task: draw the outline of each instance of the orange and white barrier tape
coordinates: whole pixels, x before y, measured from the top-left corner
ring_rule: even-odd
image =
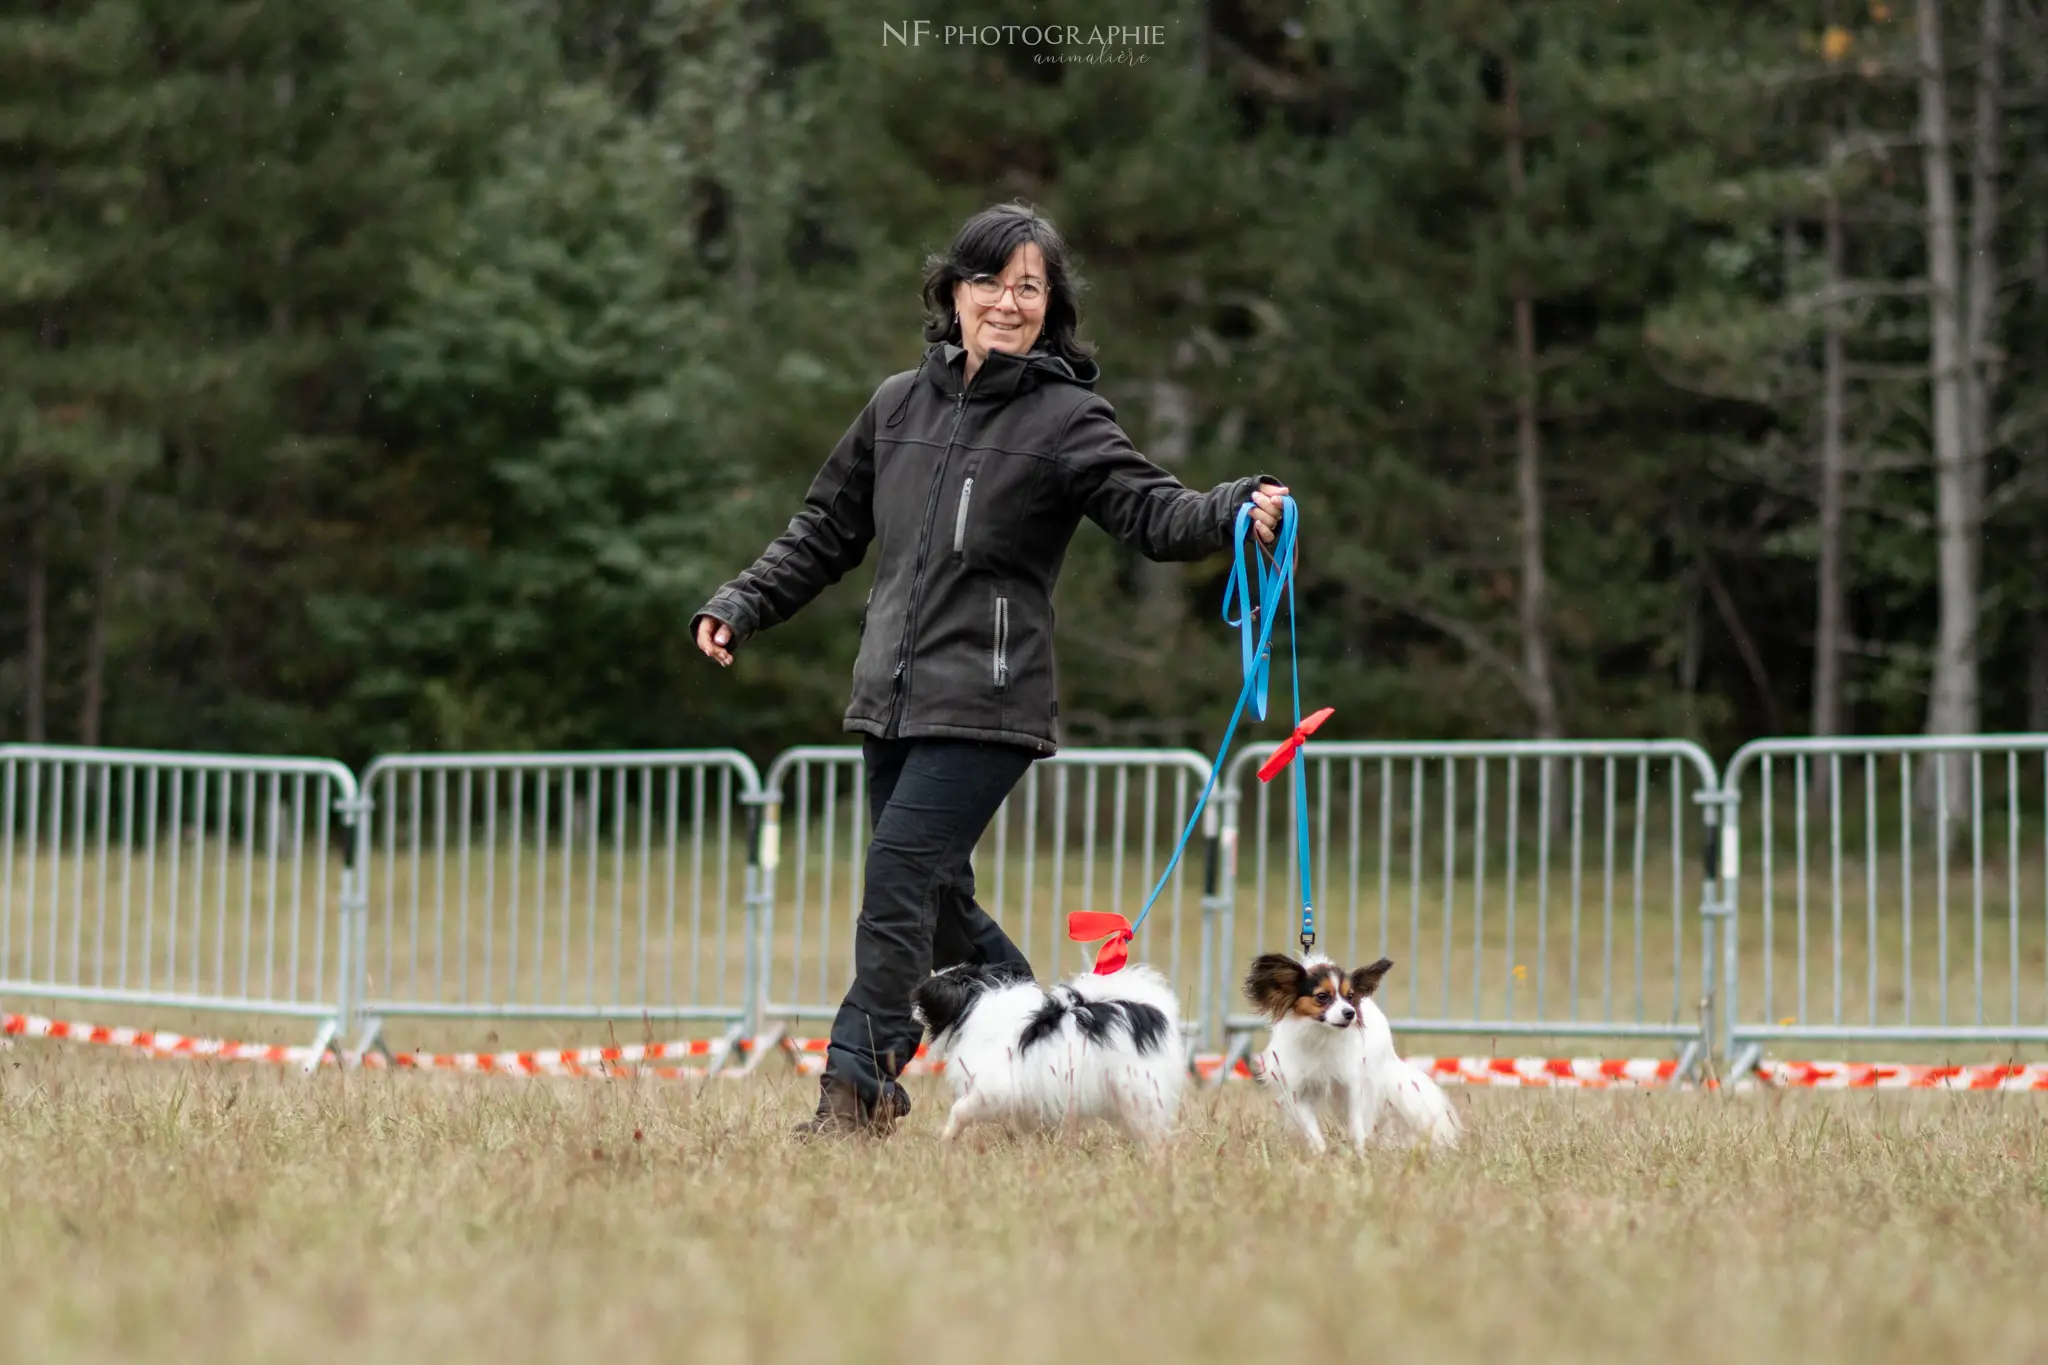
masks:
[[[314,1049],[308,1046],[260,1045],[225,1040],[189,1038],[173,1033],[136,1028],[100,1026],[28,1015],[0,1014],[0,1037],[80,1042],[126,1048],[162,1057],[199,1057],[280,1064],[304,1064],[313,1059]]]
[[[784,1037],[777,1045],[803,1075],[816,1074],[823,1070],[830,1040],[821,1038],[796,1038]],[[904,1069],[903,1075],[936,1075],[943,1073],[943,1062],[930,1059],[927,1047],[921,1044],[916,1050],[912,1060]]]
[[[1903,1065],[1833,1062],[1785,1062],[1760,1061],[1755,1069],[1759,1088],[1863,1089],[1932,1089],[1985,1091],[2048,1091],[2048,1064],[2016,1064],[1965,1066]]]
[[[1575,1088],[1660,1087],[1674,1083],[1678,1062],[1671,1059],[1652,1059],[1433,1057],[1419,1056],[1409,1058],[1441,1083],[1493,1086]],[[786,1039],[782,1045],[805,1071],[821,1069],[826,1039]],[[1203,1054],[1193,1060],[1199,1076],[1212,1079],[1224,1061],[1218,1054]],[[905,1074],[936,1074],[943,1066],[929,1061],[922,1046]],[[1241,1059],[1232,1066],[1231,1077],[1246,1080],[1257,1075],[1252,1063]]]
[[[1669,1059],[1450,1057],[1417,1055],[1406,1058],[1441,1084],[1520,1088],[1655,1088],[1676,1084],[1677,1061]],[[1232,1070],[1233,1077],[1250,1078],[1257,1076],[1256,1065],[1240,1060]],[[1200,1058],[1197,1063],[1204,1077],[1213,1076],[1221,1058]]]
[[[756,1041],[716,1038],[537,1051],[369,1054],[347,1061],[371,1069],[451,1072],[513,1076],[596,1077],[633,1076],[660,1079],[699,1079],[711,1073],[709,1065],[685,1065],[756,1050]],[[1730,1087],[1708,1080],[1705,1087],[1746,1092],[1774,1089],[1924,1089],[2048,1093],[2048,1063],[1954,1066],[1765,1060]],[[1670,1059],[1443,1057],[1410,1057],[1439,1083],[1512,1088],[1646,1089],[1678,1087],[1677,1063]],[[340,1058],[305,1045],[255,1044],[128,1027],[102,1026],[21,1014],[0,1014],[0,1042],[22,1039],[79,1042],[120,1048],[152,1057],[201,1058],[285,1065],[336,1065]],[[773,1045],[807,1075],[822,1070],[829,1040],[818,1038],[782,1038]],[[921,1045],[904,1074],[938,1074],[944,1069]],[[1198,1075],[1211,1079],[1223,1063],[1219,1054],[1203,1054],[1193,1059]],[[1257,1074],[1251,1060],[1239,1059],[1231,1067],[1232,1078],[1249,1079]],[[718,1073],[735,1078],[745,1073],[734,1068]]]
[[[1678,1065],[1675,1059],[1412,1057],[1408,1059],[1425,1070],[1440,1083],[1537,1088],[1654,1088],[1671,1086],[1676,1080]]]
[[[449,1071],[520,1076],[594,1076],[635,1075],[666,1079],[689,1079],[704,1075],[709,1068],[651,1064],[679,1059],[717,1057],[729,1050],[725,1039],[693,1039],[677,1041],[542,1051],[513,1051],[493,1053],[372,1053],[349,1060],[370,1069]],[[0,1037],[82,1042],[132,1050],[154,1057],[206,1058],[305,1066],[316,1061],[316,1049],[303,1045],[258,1045],[218,1039],[196,1039],[162,1031],[94,1025],[30,1015],[0,1015]],[[336,1065],[337,1055],[330,1050],[317,1055],[320,1065]]]
[[[605,1046],[565,1050],[446,1054],[404,1053],[389,1055],[371,1052],[360,1059],[360,1065],[374,1069],[448,1071],[519,1076],[638,1076],[662,1079],[691,1079],[703,1076],[708,1068],[671,1065],[649,1065],[676,1059],[716,1057],[730,1050],[725,1039],[696,1039],[671,1042]]]
[[[823,1070],[828,1043],[826,1039],[784,1039],[780,1046],[803,1074],[814,1074]],[[929,1058],[926,1047],[920,1046],[902,1074],[909,1075],[938,1075],[943,1073],[945,1063]],[[1212,1078],[1221,1066],[1223,1058],[1218,1054],[1199,1054],[1192,1061],[1198,1075],[1205,1079]],[[1247,1079],[1252,1073],[1245,1062],[1240,1061],[1233,1067],[1232,1076]]]

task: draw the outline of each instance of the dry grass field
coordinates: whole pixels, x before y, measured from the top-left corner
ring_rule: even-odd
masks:
[[[1456,1093],[1470,1136],[1458,1153],[1305,1157],[1286,1144],[1259,1094],[1241,1084],[1191,1096],[1183,1134],[1162,1159],[1140,1158],[1106,1133],[942,1147],[939,1083],[915,1078],[916,1112],[890,1141],[803,1147],[783,1135],[814,1091],[788,1072],[707,1084],[322,1074],[125,1059],[25,1045],[0,1054],[0,1277],[7,1305],[0,1360],[49,1362],[521,1361],[1282,1360],[1785,1362],[2040,1361],[2048,1350],[2048,1099],[2016,1095],[1730,1095],[1480,1091]]]
[[[1623,1093],[1454,1090],[1470,1139],[1454,1154],[1304,1157],[1249,1085],[1191,1092],[1180,1139],[1159,1159],[1140,1158],[1106,1133],[942,1147],[943,1088],[914,1077],[915,1113],[892,1140],[814,1148],[786,1138],[816,1092],[774,1059],[752,1078],[706,1082],[524,1080],[153,1061],[26,1043],[0,1052],[0,1363],[163,1360],[671,1361],[1061,1360],[1774,1361],[2040,1361],[2048,1353],[2048,1095]],[[615,1020],[390,1018],[393,1047],[541,1047],[718,1031],[716,1023],[634,1019],[630,1002],[737,1001],[743,982],[744,868],[689,831],[652,845],[635,830],[531,843],[510,835],[446,845],[380,839],[369,868],[368,975],[373,999],[618,1006]],[[1399,962],[1385,1002],[1400,1017],[1581,1018],[1689,1020],[1697,1004],[1699,842],[1664,841],[1669,807],[1613,821],[1540,853],[1519,843],[1434,845],[1368,808],[1317,832],[1326,944],[1348,959],[1386,945]],[[2011,817],[1978,826],[1997,838],[1929,849],[1853,838],[1746,855],[1739,947],[1748,1021],[1899,1019],[2039,1023],[2048,1009],[2048,829]],[[99,853],[74,819],[65,838],[21,839],[0,875],[0,980],[312,1002],[331,997],[340,951],[338,852],[295,839],[171,839],[129,856]],[[1048,851],[992,838],[977,866],[984,900],[1024,940],[1043,977],[1088,960],[1058,936],[1065,911],[1135,907],[1171,845],[1172,822],[1136,818],[1133,838]],[[858,807],[786,831],[768,954],[775,1001],[828,1007],[844,986],[858,876]],[[1226,986],[1254,950],[1290,946],[1296,911],[1284,829],[1250,824],[1231,935],[1209,940]],[[314,1021],[11,991],[4,1007],[267,1042],[308,1042]],[[1142,932],[1140,948],[1193,997],[1204,940],[1199,861]],[[1668,1055],[1661,1041],[1401,1035],[1418,1052]],[[2040,1047],[1814,1043],[1776,1055],[1970,1061],[2039,1058]]]

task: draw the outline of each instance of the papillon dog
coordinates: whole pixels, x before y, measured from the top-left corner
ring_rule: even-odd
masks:
[[[976,1122],[1039,1132],[1089,1118],[1104,1119],[1141,1144],[1156,1145],[1172,1136],[1187,1070],[1177,999],[1163,975],[1133,963],[1108,976],[1085,972],[1047,990],[1013,967],[957,965],[932,974],[913,991],[913,1015],[929,1033],[931,1049],[956,1097],[940,1137],[948,1141]]]
[[[1385,957],[1348,973],[1319,953],[1301,959],[1268,953],[1253,960],[1243,986],[1248,997],[1273,1022],[1268,1049],[1260,1055],[1258,1073],[1284,1112],[1299,1128],[1311,1150],[1324,1152],[1323,1116],[1344,1126],[1355,1149],[1362,1151],[1385,1115],[1391,1112],[1412,1143],[1427,1142],[1451,1148],[1459,1142],[1460,1122],[1446,1094],[1425,1071],[1397,1056],[1388,1020],[1372,997],[1393,962]]]

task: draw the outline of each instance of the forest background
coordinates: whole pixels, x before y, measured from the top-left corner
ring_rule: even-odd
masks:
[[[363,758],[391,750],[782,746],[838,739],[867,566],[720,673],[684,638],[687,616],[786,525],[818,465],[883,376],[917,362],[920,267],[973,209],[1022,196],[1055,218],[1079,254],[1106,393],[1138,446],[1194,486],[1265,471],[1291,484],[1304,510],[1300,651],[1305,701],[1336,706],[1338,737],[1686,736],[1723,750],[1755,734],[2048,729],[2048,13],[2041,0],[1548,1],[986,0],[942,14],[825,0],[39,0],[0,19],[0,738]],[[1213,745],[1238,690],[1237,639],[1218,617],[1228,562],[1151,566],[1084,525],[1057,600],[1067,742]],[[946,25],[1074,25],[1079,44],[947,37]]]

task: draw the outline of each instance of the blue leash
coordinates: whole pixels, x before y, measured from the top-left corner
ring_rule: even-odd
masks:
[[[1253,703],[1257,720],[1266,718],[1270,667],[1270,638],[1284,593],[1288,615],[1295,726],[1299,734],[1301,713],[1293,583],[1297,562],[1299,515],[1292,497],[1282,497],[1282,521],[1272,554],[1248,567],[1245,554],[1251,522],[1251,504],[1239,508],[1235,524],[1235,562],[1224,593],[1223,619],[1240,630],[1243,686],[1209,776],[1168,863],[1130,928],[1135,931],[1163,892],[1210,798],[1248,701]],[[1313,950],[1314,934],[1307,823],[1307,794],[1303,765],[1295,764],[1295,808],[1303,902],[1301,938],[1304,954]],[[1234,620],[1231,613],[1233,593],[1243,609]]]

